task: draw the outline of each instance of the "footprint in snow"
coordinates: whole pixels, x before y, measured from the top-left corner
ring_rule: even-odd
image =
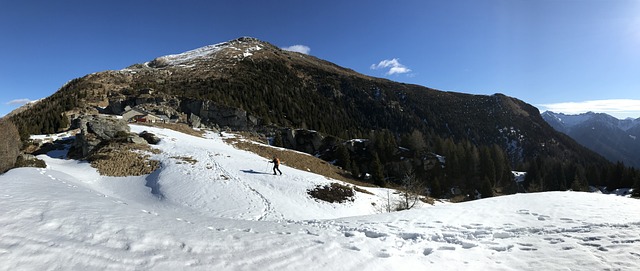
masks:
[[[433,248],[425,248],[423,251],[423,255],[426,256],[427,256],[433,253]]]
[[[360,251],[361,249],[356,246],[350,245],[348,245],[343,248],[355,251]]]
[[[225,228],[216,228],[209,226],[206,228],[213,231],[224,232],[229,231]]]
[[[523,251],[537,251],[537,248],[534,247],[533,244],[527,243],[516,243],[520,246],[519,249]]]
[[[380,258],[390,258],[391,256],[391,254],[385,251],[381,251],[381,252],[376,253],[376,256]]]
[[[181,221],[189,224],[193,224],[193,223],[187,220],[180,218],[176,218],[177,221]]]
[[[547,241],[551,244],[565,243],[564,239],[560,238],[556,238],[548,237],[543,239]]]
[[[538,220],[543,221],[544,221],[550,218],[549,216],[544,215],[540,215],[539,217],[538,215]]]
[[[149,211],[142,209],[141,211],[148,214],[157,216],[159,215],[158,213]]]
[[[514,246],[515,245],[507,245],[505,246],[493,246],[488,248],[494,250],[498,252],[503,252],[511,250]]]
[[[127,203],[119,200],[115,200],[112,202],[125,205],[129,205]]]
[[[422,234],[416,233],[400,233],[399,235],[402,239],[407,240],[415,241],[419,239],[423,239],[424,236]]]

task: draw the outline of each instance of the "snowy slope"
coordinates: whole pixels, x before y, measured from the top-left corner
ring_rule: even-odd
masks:
[[[156,156],[162,163],[162,169],[148,176],[115,178],[99,176],[87,163],[43,157],[49,165],[46,169],[25,168],[12,170],[0,177],[0,270],[332,270],[408,270],[428,268],[442,270],[640,270],[640,206],[637,200],[600,194],[561,192],[513,195],[457,204],[443,204],[389,214],[375,214],[370,202],[380,201],[380,197],[358,193],[354,203],[342,204],[321,203],[306,197],[306,190],[329,181],[324,177],[282,166],[283,176],[263,174],[268,168],[267,161],[254,154],[236,149],[226,144],[216,135],[198,138],[163,129],[133,126],[134,131],[148,130],[163,138],[158,148],[164,153]],[[192,164],[178,158],[188,156],[198,161]],[[380,195],[387,194],[381,189],[370,189]]]
[[[245,37],[235,40],[206,46],[187,51],[182,53],[162,56],[155,59],[156,64],[176,66],[185,65],[188,67],[192,67],[186,64],[194,65],[194,61],[207,58],[214,58],[219,53],[226,50],[229,58],[242,59],[253,55],[253,52],[261,50],[263,48],[258,45],[252,46],[252,42],[258,41],[253,38]],[[149,66],[150,62],[145,63],[145,65]]]

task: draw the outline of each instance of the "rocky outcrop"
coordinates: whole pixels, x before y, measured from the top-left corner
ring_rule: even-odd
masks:
[[[321,149],[323,142],[323,136],[316,131],[300,129],[285,129],[281,131],[282,133],[283,144],[285,148],[294,149],[303,152],[311,154],[317,154]]]
[[[217,104],[208,100],[187,100],[182,102],[182,112],[183,112],[190,116],[191,123],[193,127],[214,127],[217,126],[222,128],[227,127],[233,130],[245,131],[253,129],[258,123],[258,119],[249,115],[244,109],[236,108]],[[194,118],[195,114],[198,118]],[[198,126],[194,125],[199,124]]]
[[[16,160],[20,153],[21,144],[19,132],[13,123],[6,120],[0,119],[0,138],[2,138],[0,141],[0,174],[5,172],[10,169],[14,167]]]
[[[80,129],[80,131],[76,136],[76,138],[69,151],[68,157],[75,159],[80,159],[85,158],[98,146],[102,143],[117,140],[127,140],[131,142],[147,142],[141,139],[141,141],[135,139],[130,133],[130,129],[128,125],[124,120],[111,117],[91,115],[87,116],[83,116],[73,121],[72,128],[76,129]]]

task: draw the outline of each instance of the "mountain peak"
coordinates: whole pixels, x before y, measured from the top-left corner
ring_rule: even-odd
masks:
[[[255,38],[246,36],[225,42],[205,46],[181,53],[162,56],[144,64],[145,66],[153,68],[163,68],[168,66],[183,67],[192,67],[199,61],[221,57],[240,60],[252,56],[255,52],[263,49],[267,47],[274,47],[272,45]]]

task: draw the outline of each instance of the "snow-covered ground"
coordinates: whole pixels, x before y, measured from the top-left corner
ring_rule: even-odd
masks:
[[[640,270],[640,202],[634,199],[593,193],[563,192],[512,195],[456,204],[440,204],[402,212],[377,214],[371,202],[381,203],[386,190],[366,188],[377,195],[358,193],[354,202],[341,204],[319,202],[308,197],[307,190],[332,181],[324,177],[282,166],[283,176],[272,176],[266,159],[225,144],[218,135],[209,134],[206,138],[193,137],[169,130],[132,125],[133,131],[147,130],[163,138],[158,147],[163,153],[153,156],[162,162],[162,168],[149,176],[135,177],[103,177],[84,162],[40,156],[49,166],[45,169],[26,168],[14,169],[0,176],[0,270],[372,270],[600,270]]]

